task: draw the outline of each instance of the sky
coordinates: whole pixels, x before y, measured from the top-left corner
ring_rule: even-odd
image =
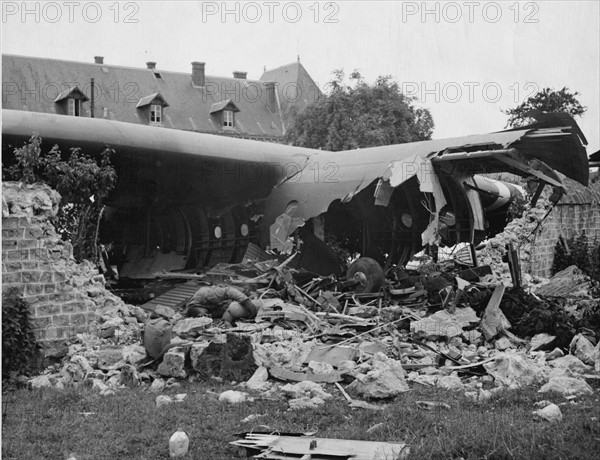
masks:
[[[141,67],[148,61],[156,61],[158,70],[191,72],[191,61],[205,61],[207,75],[231,76],[233,70],[246,71],[249,79],[259,79],[265,67],[269,69],[293,62],[298,59],[321,88],[325,88],[335,69],[343,69],[348,74],[357,68],[369,83],[381,75],[390,75],[406,93],[416,98],[416,104],[431,110],[435,124],[434,139],[495,131],[505,128],[507,117],[501,111],[515,106],[545,87],[580,92],[579,101],[589,109],[578,122],[589,142],[588,154],[600,149],[600,1],[401,2],[315,2],[262,1],[252,2],[86,2],[2,2],[2,53],[92,62],[94,56],[102,55],[106,64]]]

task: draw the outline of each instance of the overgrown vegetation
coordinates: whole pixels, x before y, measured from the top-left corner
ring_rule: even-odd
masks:
[[[554,274],[572,265],[576,265],[581,270],[595,281],[600,283],[600,242],[596,236],[590,241],[587,234],[584,231],[579,234],[567,239],[561,238],[556,242],[554,260],[552,270]]]
[[[116,172],[110,161],[110,156],[115,152],[107,148],[96,158],[87,155],[78,148],[71,148],[69,158],[63,159],[62,153],[56,144],[48,153],[42,150],[42,139],[35,133],[26,145],[14,150],[15,163],[3,169],[3,176],[10,180],[15,180],[28,184],[43,182],[59,192],[62,197],[55,225],[62,238],[72,243],[74,255],[77,261],[85,259],[98,262],[98,227],[105,200],[116,184],[117,177]]]
[[[22,374],[28,375],[37,370],[37,357],[38,347],[30,317],[29,305],[19,294],[15,288],[4,291],[2,297],[2,379],[5,381]]]
[[[285,401],[264,399],[233,405],[217,402],[217,394],[235,387],[229,383],[206,382],[182,382],[182,387],[166,390],[165,394],[188,393],[184,401],[156,410],[154,393],[130,389],[120,390],[115,396],[101,397],[93,390],[74,388],[10,392],[3,399],[3,458],[32,459],[67,458],[71,452],[76,459],[151,459],[169,459],[168,440],[179,426],[190,436],[190,451],[185,458],[191,460],[229,460],[238,457],[238,451],[228,443],[236,439],[235,433],[254,431],[279,432],[315,432],[318,437],[408,443],[411,447],[410,458],[419,459],[591,459],[596,457],[600,443],[600,424],[596,416],[600,408],[597,395],[581,397],[570,403],[560,394],[538,394],[537,387],[505,392],[488,401],[477,405],[461,393],[415,385],[414,389],[389,402],[382,411],[352,410],[332,384],[325,388],[336,397],[319,408],[289,412]],[[532,414],[536,402],[548,398],[561,407],[564,418],[559,424],[536,421]],[[418,400],[447,402],[451,409],[423,410],[416,405]],[[253,420],[244,422],[245,417],[258,414]]]

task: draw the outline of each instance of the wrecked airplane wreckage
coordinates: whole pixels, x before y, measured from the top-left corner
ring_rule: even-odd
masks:
[[[47,147],[58,143],[63,152],[78,146],[91,155],[109,146],[117,152],[112,159],[118,174],[118,183],[107,203],[101,229],[101,240],[114,244],[110,264],[117,265],[122,278],[147,279],[162,271],[197,270],[220,263],[240,263],[250,242],[284,253],[300,240],[303,244],[293,264],[322,275],[341,274],[341,264],[323,238],[329,232],[366,258],[401,264],[426,245],[476,243],[502,230],[510,202],[519,191],[517,187],[480,175],[504,171],[537,179],[539,193],[545,184],[554,188],[553,198],[559,200],[563,190],[558,172],[587,186],[589,171],[585,145],[587,141],[572,118],[565,114],[535,113],[536,123],[525,127],[488,134],[337,152],[330,152],[105,120],[7,110],[3,110],[3,152],[5,160],[36,131]]]

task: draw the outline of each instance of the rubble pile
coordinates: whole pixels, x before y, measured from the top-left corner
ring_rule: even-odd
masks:
[[[484,275],[466,283],[452,267],[442,272],[414,272],[407,276],[389,275],[383,287],[375,293],[354,292],[349,281],[339,282],[329,277],[305,276],[276,260],[258,263],[247,261],[241,264],[218,266],[192,282],[205,286],[217,282],[248,291],[259,312],[256,317],[230,324],[218,318],[184,316],[185,308],[157,307],[151,314],[142,308],[125,305],[103,291],[96,296],[105,300],[98,310],[98,334],[78,334],[75,343],[69,344],[65,359],[31,381],[32,387],[82,385],[96,389],[105,396],[121,388],[138,386],[157,394],[157,408],[182,400],[160,394],[186,380],[213,378],[235,382],[239,389],[220,394],[220,400],[234,405],[257,397],[286,399],[290,411],[318,407],[333,397],[344,397],[353,408],[381,409],[380,404],[418,385],[434,386],[449,391],[460,391],[474,401],[485,401],[501,391],[537,385],[540,391],[578,397],[593,391],[586,379],[597,379],[600,372],[600,328],[590,322],[598,312],[598,299],[580,295],[578,302],[585,302],[587,314],[581,311],[573,299],[548,298],[487,281]],[[559,420],[559,413],[549,405],[534,412],[541,419]]]

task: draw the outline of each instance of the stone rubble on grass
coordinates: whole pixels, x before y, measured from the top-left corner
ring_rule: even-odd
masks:
[[[540,388],[539,393],[554,392],[559,393],[565,396],[569,396],[574,395],[574,396],[589,395],[593,394],[593,389],[583,379],[571,377],[560,376],[552,378]]]
[[[231,404],[237,404],[242,403],[247,401],[251,401],[254,399],[249,397],[248,393],[232,390],[223,391],[219,396],[218,400],[221,402],[225,402]]]
[[[549,422],[558,422],[562,421],[563,416],[561,410],[557,405],[553,404],[549,404],[543,408],[532,412],[536,417],[540,418]]]
[[[317,383],[310,380],[344,378],[343,386],[351,393],[367,399],[397,398],[416,384],[463,392],[467,398],[478,403],[490,400],[502,391],[536,385],[544,392],[558,392],[567,396],[587,395],[593,391],[584,379],[587,373],[600,372],[600,348],[586,330],[574,337],[568,351],[556,335],[545,332],[533,334],[525,344],[506,330],[510,325],[500,306],[486,308],[485,303],[474,305],[465,295],[454,312],[432,306],[421,296],[409,302],[395,297],[377,305],[365,305],[369,300],[353,300],[341,319],[324,312],[294,290],[294,282],[287,280],[287,298],[262,299],[263,305],[278,305],[284,310],[288,306],[290,316],[282,320],[239,321],[232,330],[209,318],[184,318],[180,312],[163,305],[156,306],[154,314],[166,318],[172,329],[170,347],[162,357],[151,363],[141,340],[141,333],[151,314],[140,307],[126,304],[104,287],[105,279],[90,263],[75,264],[58,261],[67,275],[69,289],[80,294],[82,303],[95,313],[87,331],[77,333],[71,343],[64,342],[45,347],[45,357],[62,360],[29,381],[32,388],[87,386],[105,396],[128,387],[141,387],[154,394],[181,386],[181,380],[195,381],[216,374],[215,382],[241,382],[238,387],[268,398],[288,398],[290,410],[304,410],[321,406],[333,397],[340,398],[340,392],[330,383]],[[543,204],[527,211],[524,217],[509,224],[504,232],[491,239],[481,255],[480,263],[491,263],[493,280],[511,284],[510,272],[502,259],[507,241],[520,242],[522,229],[533,229],[545,212]],[[227,342],[227,333],[249,340],[249,354],[244,362],[248,372],[241,377],[235,374],[242,366],[237,359],[224,363],[220,350]],[[312,357],[311,352],[325,342],[335,355],[335,341],[347,341],[334,358]],[[252,400],[248,393],[230,390],[220,394],[219,401],[235,404]],[[488,375],[469,377],[467,371],[447,368],[476,364],[490,358],[494,359],[482,365]],[[25,208],[35,206],[50,213],[55,202],[41,199],[39,203],[22,203]],[[294,382],[283,385],[273,381],[271,375],[282,375],[282,370]],[[157,408],[179,400],[160,394],[156,399]],[[385,323],[391,324],[354,340],[352,336]],[[368,402],[355,399],[352,407],[369,407]],[[524,285],[540,282],[524,273]],[[349,347],[354,349],[356,356],[344,355]],[[307,380],[294,383],[304,375]],[[521,251],[528,251],[526,242]]]

